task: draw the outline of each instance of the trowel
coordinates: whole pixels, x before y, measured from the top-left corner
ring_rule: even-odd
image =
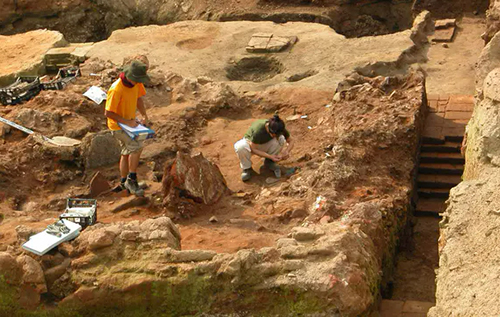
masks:
[[[56,136],[52,138],[49,138],[40,134],[36,133],[33,131],[29,129],[17,124],[2,117],[0,117],[0,122],[2,122],[10,126],[30,135],[35,135],[41,137],[42,140],[51,144],[58,146],[73,146],[78,145],[82,142],[81,141],[74,139],[62,136]]]

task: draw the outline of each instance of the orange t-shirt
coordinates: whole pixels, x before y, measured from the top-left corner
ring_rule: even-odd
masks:
[[[126,87],[122,82],[121,79],[117,79],[112,85],[108,91],[105,110],[115,113],[127,120],[135,119],[137,108],[137,100],[146,94],[146,93],[143,83],[137,83],[134,87],[130,88]],[[121,130],[121,129],[115,120],[108,118],[107,121],[108,128],[111,130]]]

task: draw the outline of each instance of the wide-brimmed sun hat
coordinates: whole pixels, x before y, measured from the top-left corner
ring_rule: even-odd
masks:
[[[142,83],[146,83],[150,81],[150,77],[147,74],[147,66],[144,64],[136,60],[134,60],[129,65],[124,68],[124,71],[126,78],[132,81]]]

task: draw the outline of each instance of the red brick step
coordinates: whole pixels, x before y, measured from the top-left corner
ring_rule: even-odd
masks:
[[[419,200],[417,204],[417,207],[415,212],[416,216],[431,216],[440,217],[440,215],[439,214],[445,211],[444,206],[445,208],[445,199],[432,198],[432,199],[419,198]]]
[[[434,174],[441,175],[445,174],[446,175],[462,175],[463,173],[463,165],[457,165],[446,163],[421,163],[419,166],[418,170],[419,174]]]
[[[434,198],[447,199],[449,196],[449,189],[447,188],[419,188],[418,191],[418,197],[421,198]]]
[[[417,184],[418,188],[451,188],[457,185],[461,182],[461,176],[457,175],[426,175],[422,174],[417,176]]]
[[[443,144],[437,145],[425,144],[421,146],[421,151],[422,153],[429,152],[450,153],[460,153],[461,144],[457,142],[446,142]]]
[[[460,153],[445,153],[431,152],[427,152],[425,153],[421,153],[420,158],[420,162],[423,163],[446,163],[450,164],[461,165],[465,164],[465,160]]]

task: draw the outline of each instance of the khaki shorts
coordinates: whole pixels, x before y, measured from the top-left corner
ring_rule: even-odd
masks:
[[[121,155],[129,155],[135,152],[142,150],[143,146],[143,142],[131,139],[124,131],[120,130],[115,130],[117,131],[111,131],[111,132],[115,139],[117,139],[120,145],[121,149]]]

